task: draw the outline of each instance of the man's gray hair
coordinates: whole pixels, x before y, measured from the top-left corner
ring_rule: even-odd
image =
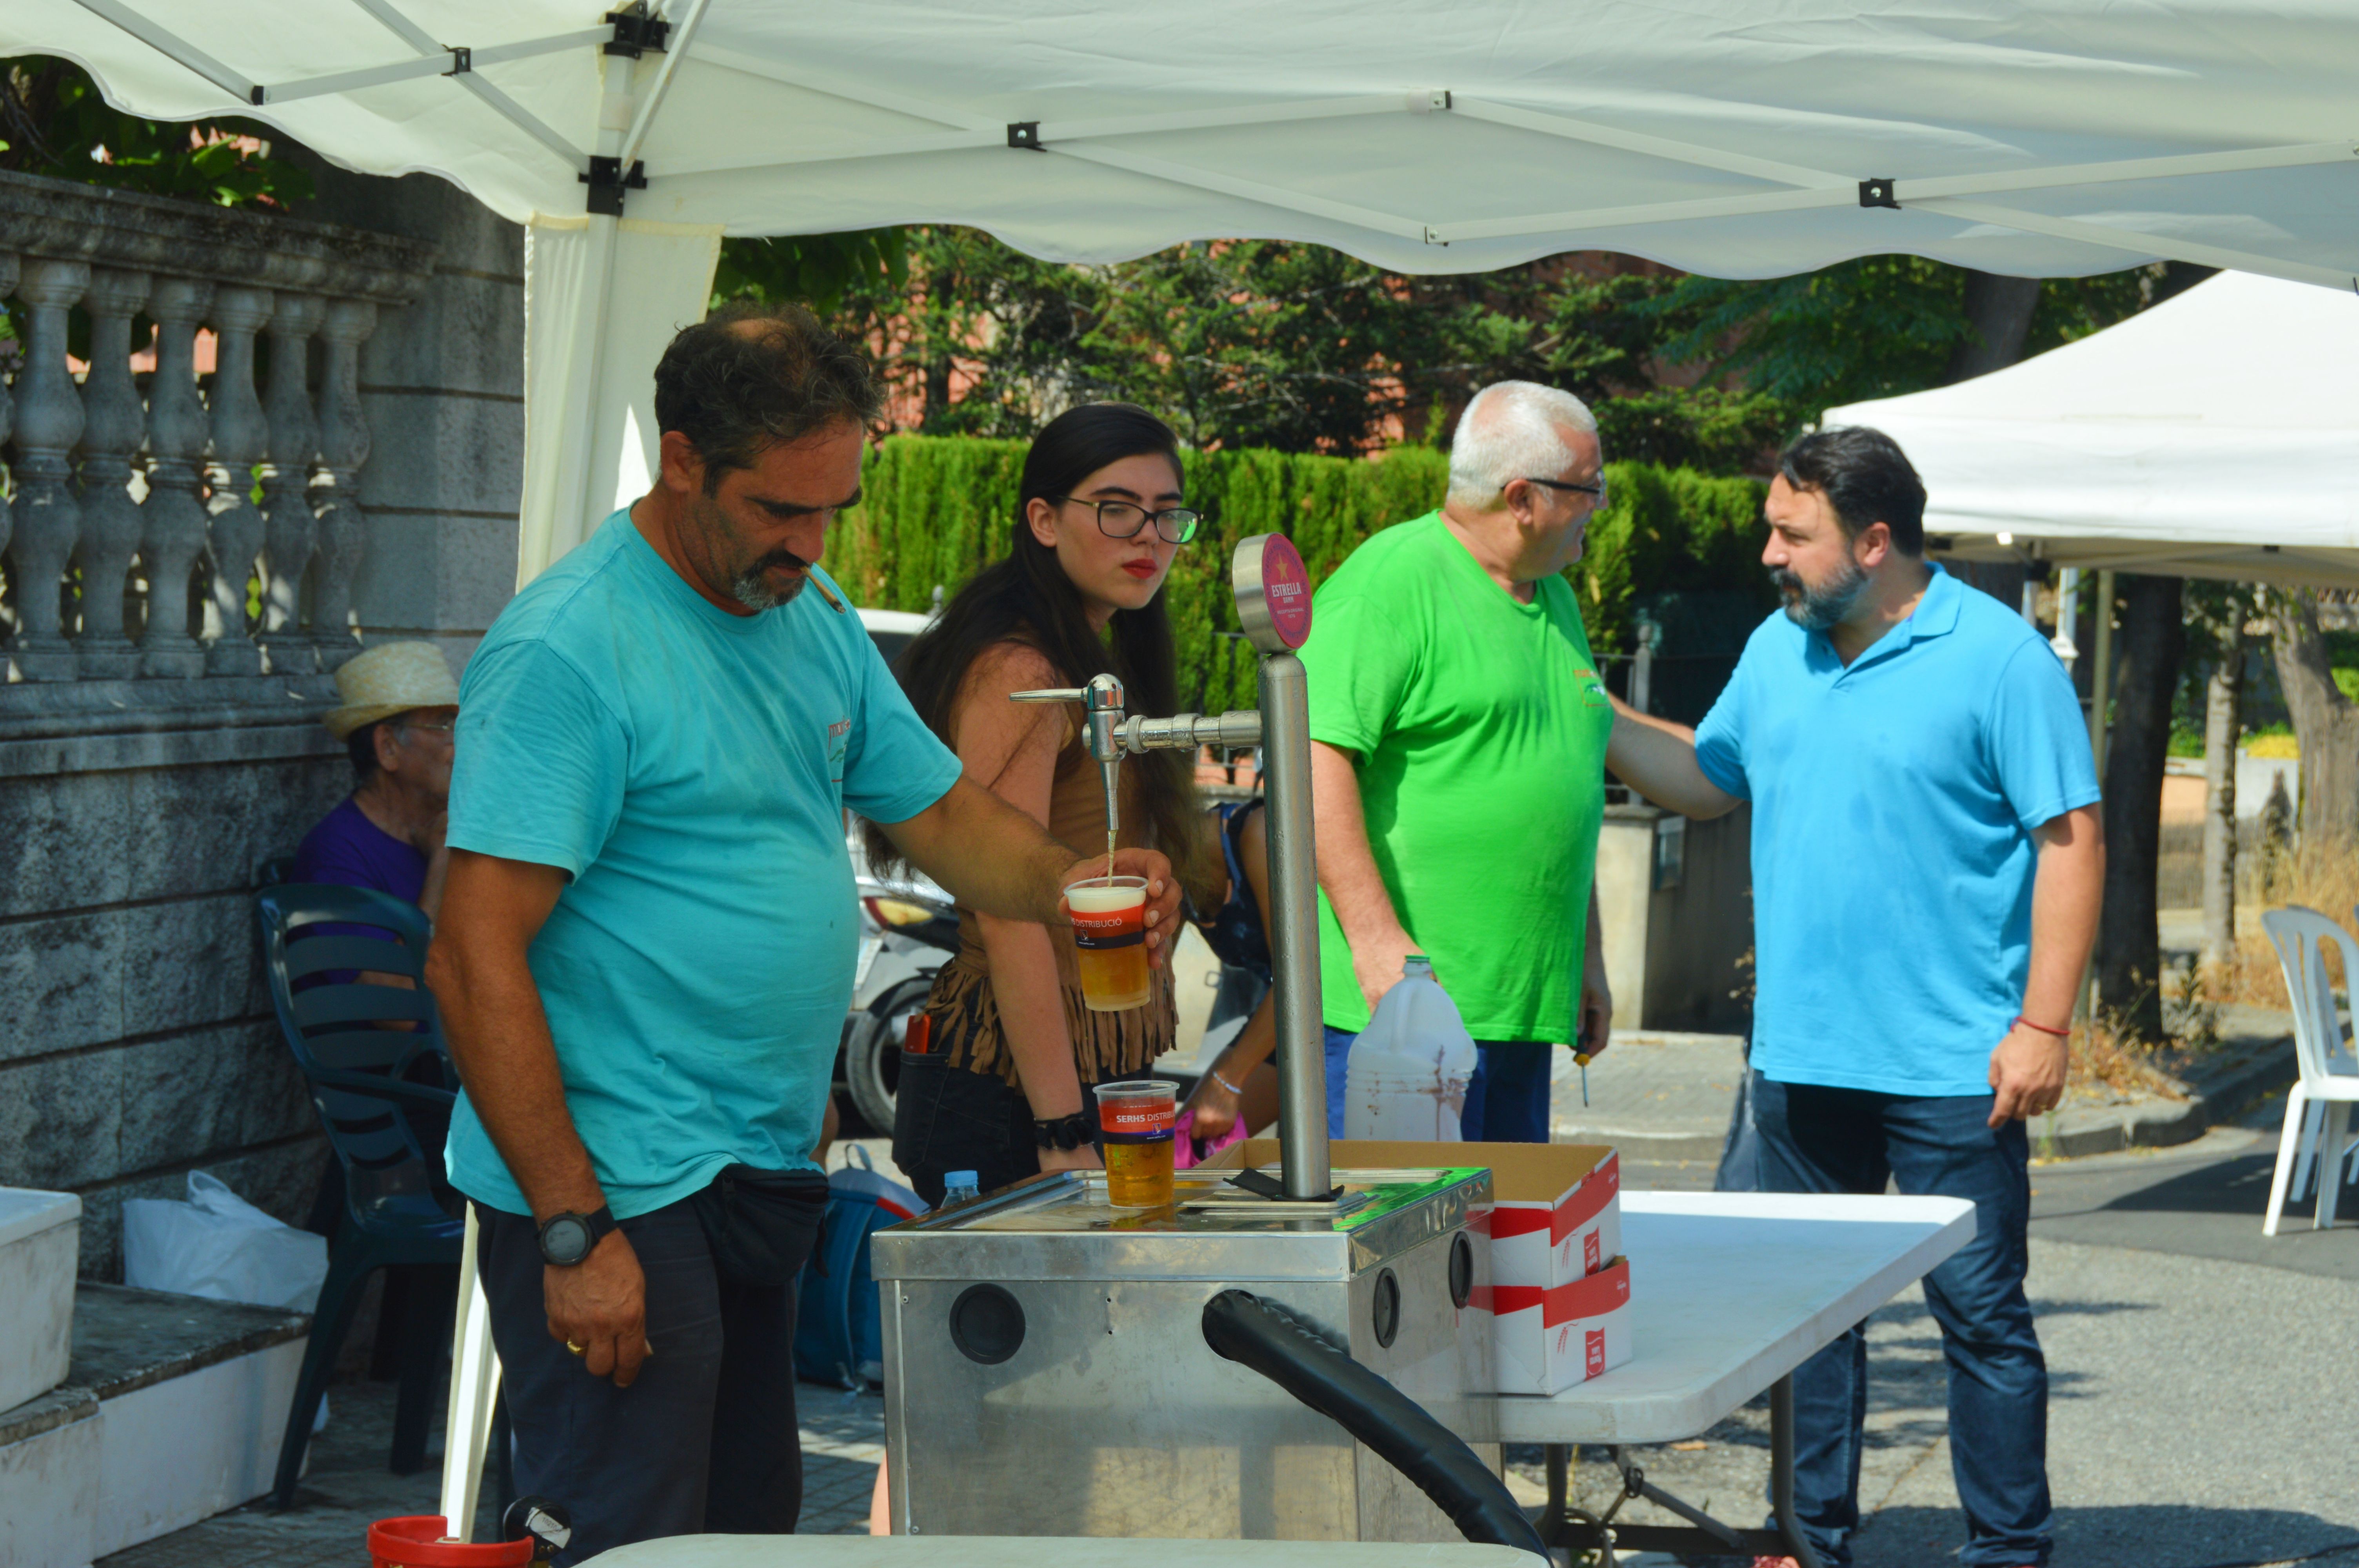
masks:
[[[1456,427],[1451,450],[1448,496],[1450,503],[1473,510],[1487,510],[1498,504],[1500,492],[1515,479],[1556,477],[1574,458],[1561,433],[1568,427],[1594,437],[1598,431],[1593,415],[1580,399],[1557,388],[1523,381],[1504,381],[1485,386],[1469,402]]]

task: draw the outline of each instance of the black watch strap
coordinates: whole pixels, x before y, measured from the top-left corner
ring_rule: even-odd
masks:
[[[539,1249],[546,1263],[560,1267],[576,1266],[584,1260],[605,1236],[619,1228],[609,1206],[603,1205],[588,1215],[562,1211],[540,1222],[538,1233]]]
[[[1087,1111],[1077,1111],[1062,1118],[1051,1119],[1036,1119],[1034,1124],[1037,1143],[1039,1148],[1070,1151],[1091,1143],[1093,1130]]]

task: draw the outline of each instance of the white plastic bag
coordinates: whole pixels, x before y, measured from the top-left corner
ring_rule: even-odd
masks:
[[[200,1171],[188,1174],[188,1201],[127,1200],[123,1206],[123,1240],[126,1284],[132,1287],[312,1312],[328,1269],[327,1239],[286,1225],[239,1197],[221,1181]]]
[[[1347,1061],[1345,1137],[1356,1140],[1414,1141],[1458,1141],[1468,1087],[1480,1057],[1457,1009],[1432,974],[1430,961],[1412,954],[1405,963],[1403,979],[1384,995],[1365,1030],[1354,1039]]]

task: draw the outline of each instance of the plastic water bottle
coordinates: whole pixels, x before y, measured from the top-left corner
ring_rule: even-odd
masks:
[[[943,1206],[979,1198],[979,1175],[973,1170],[960,1170],[944,1173],[945,1190],[942,1203]]]
[[[1434,978],[1429,957],[1412,954],[1405,962],[1402,980],[1382,998],[1366,1029],[1355,1038],[1347,1060],[1345,1135],[1354,1140],[1456,1141],[1461,1138],[1461,1119],[1469,1084],[1480,1057],[1453,1002]]]

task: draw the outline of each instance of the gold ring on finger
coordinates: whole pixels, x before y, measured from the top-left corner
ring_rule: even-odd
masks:
[[[569,1339],[563,1344],[569,1353],[578,1357],[586,1355],[586,1346]]]

